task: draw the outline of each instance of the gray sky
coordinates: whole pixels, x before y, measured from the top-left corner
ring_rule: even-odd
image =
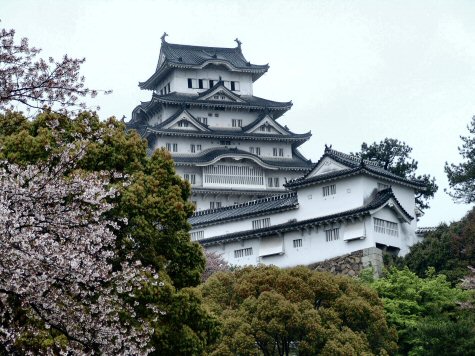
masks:
[[[439,190],[419,226],[430,226],[459,219],[470,209],[470,205],[454,204],[443,190],[448,184],[443,168],[445,162],[460,162],[457,147],[461,142],[458,135],[467,133],[466,127],[475,110],[475,1],[258,1],[199,1],[195,0],[151,1],[92,1],[2,0],[0,4],[1,27],[16,29],[18,37],[28,37],[32,45],[43,49],[43,55],[58,58],[64,54],[87,59],[82,71],[90,88],[114,90],[113,95],[97,97],[95,105],[101,105],[100,117],[130,115],[137,103],[150,100],[151,92],[139,90],[137,83],[146,79],[154,72],[160,48],[160,37],[165,30],[171,43],[234,47],[236,36],[242,41],[244,54],[249,61],[258,64],[270,63],[270,71],[254,84],[254,95],[278,101],[292,100],[295,106],[278,121],[298,133],[312,131],[314,137],[300,148],[305,155],[315,161],[322,155],[325,142],[344,152],[357,151],[362,142],[380,141],[386,137],[401,139],[414,148],[413,157],[419,161],[419,173],[428,173],[436,177]]]

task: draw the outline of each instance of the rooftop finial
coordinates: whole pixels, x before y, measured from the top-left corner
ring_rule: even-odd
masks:
[[[241,46],[242,42],[237,38],[234,40],[237,44],[237,47],[240,48],[241,48]]]
[[[161,39],[162,43],[166,42],[166,36],[168,36],[168,35],[165,31],[161,37]]]

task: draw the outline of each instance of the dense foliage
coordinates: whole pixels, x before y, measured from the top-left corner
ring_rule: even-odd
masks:
[[[475,347],[475,338],[471,337],[475,334],[475,317],[473,306],[469,303],[473,297],[468,293],[456,287],[452,287],[443,275],[436,275],[433,269],[429,270],[425,278],[421,278],[407,268],[399,270],[393,267],[385,277],[373,282],[372,286],[376,289],[383,302],[389,325],[394,326],[398,332],[398,353],[413,355],[467,355],[472,354]],[[467,302],[470,307],[465,309],[460,306]]]
[[[205,262],[201,247],[190,241],[187,219],[194,209],[188,199],[190,192],[189,184],[176,175],[172,159],[166,151],[157,151],[151,157],[147,156],[146,143],[135,133],[126,131],[124,125],[112,118],[102,123],[95,114],[83,113],[73,120],[66,116],[46,111],[28,121],[22,114],[7,111],[0,115],[0,159],[23,166],[55,161],[53,155],[62,153],[68,144],[77,144],[77,137],[85,134],[95,136],[88,143],[83,154],[75,163],[77,169],[87,172],[115,172],[127,178],[127,184],[122,184],[123,180],[112,175],[109,184],[116,189],[118,194],[107,199],[114,206],[104,213],[106,217],[118,219],[117,228],[113,231],[115,238],[114,257],[111,262],[116,269],[130,256],[131,261],[140,261],[143,266],[159,271],[163,285],[158,293],[156,287],[143,289],[140,298],[160,310],[161,316],[157,318],[144,308],[137,310],[135,317],[149,319],[153,329],[152,344],[159,354],[200,354],[214,337],[215,322],[202,307],[199,293],[189,288],[199,285]]]
[[[437,273],[441,273],[447,276],[448,280],[454,285],[460,282],[461,278],[468,274],[467,266],[475,266],[475,210],[472,210],[462,219],[449,225],[441,225],[434,231],[427,234],[423,241],[411,247],[410,253],[404,257],[403,262],[406,265],[419,276],[423,277],[426,271],[429,267],[433,267]]]
[[[133,354],[147,354],[150,350],[150,335],[153,330],[149,322],[140,317],[135,318],[137,308],[146,309],[151,315],[158,314],[157,306],[137,302],[131,305],[126,301],[146,287],[160,284],[158,275],[153,270],[142,268],[139,261],[122,260],[119,268],[113,269],[111,262],[114,258],[115,242],[114,230],[118,228],[117,221],[105,218],[105,213],[113,207],[109,202],[118,192],[108,184],[110,179],[107,172],[88,173],[77,171],[76,161],[83,154],[86,142],[78,140],[77,145],[70,145],[59,155],[53,155],[41,164],[22,166],[1,161],[0,173],[0,349],[9,353],[41,352],[43,348],[58,352]]]
[[[423,181],[427,189],[419,191],[416,197],[416,205],[421,211],[425,209],[429,208],[428,200],[434,196],[438,188],[435,182],[435,178],[427,174],[417,175],[418,162],[411,157],[412,148],[405,143],[396,139],[386,138],[378,143],[375,142],[369,145],[366,143],[361,144],[361,151],[352,154],[359,158],[376,162],[385,169],[395,174],[408,179]]]
[[[274,267],[245,267],[232,272],[219,272],[210,277],[201,288],[208,307],[219,317],[222,324],[221,336],[218,342],[210,352],[214,355],[286,355],[298,353],[300,355],[320,355],[381,354],[392,353],[396,347],[395,331],[387,326],[381,302],[374,291],[358,282],[347,277],[332,275],[328,273],[313,272],[303,267],[294,268],[285,270]]]
[[[450,164],[446,163],[445,168],[451,190],[449,193],[453,199],[460,202],[469,203],[475,202],[475,116],[474,116],[467,128],[469,132],[469,136],[460,136],[463,143],[461,147],[458,147],[459,153],[462,157],[464,161],[459,164]]]

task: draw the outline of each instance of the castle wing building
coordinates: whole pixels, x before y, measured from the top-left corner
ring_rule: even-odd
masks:
[[[244,57],[239,39],[235,48],[204,47],[168,43],[163,35],[156,71],[145,81],[139,84],[141,89],[152,91],[151,101],[140,103],[133,111],[128,127],[135,129],[148,140],[150,152],[162,146],[171,152],[176,165],[177,173],[192,184],[192,200],[196,205],[198,211],[240,204],[247,201],[281,194],[285,192],[284,182],[301,177],[311,169],[312,163],[299,152],[298,147],[310,138],[311,133],[294,133],[276,120],[292,107],[292,102],[277,102],[253,95],[253,83],[266,73],[270,66],[252,64]]]
[[[288,182],[286,186],[292,192],[222,208],[196,212],[188,221],[192,224],[191,237],[199,242],[208,250],[221,254],[230,264],[238,265],[272,264],[283,267],[315,263],[365,249],[378,248],[402,255],[406,254],[411,246],[422,238],[417,232],[415,193],[425,189],[424,183],[395,175],[371,161],[363,161],[351,156],[326,147],[324,154],[308,173],[301,177]]]

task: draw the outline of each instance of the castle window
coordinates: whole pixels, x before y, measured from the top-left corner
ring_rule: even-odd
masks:
[[[323,196],[335,195],[336,193],[336,186],[334,183],[333,185],[325,186],[321,189],[323,189]]]
[[[214,115],[215,117],[219,117],[219,113],[215,113]]]
[[[196,241],[204,238],[204,231],[202,230],[200,231],[190,232],[191,239],[192,241]]]
[[[242,120],[240,119],[232,119],[232,127],[242,127]]]
[[[191,153],[195,153],[196,152],[196,148],[195,144],[190,144],[190,149]]]
[[[255,148],[254,147],[250,147],[250,153],[254,154],[255,150]]]
[[[202,148],[201,144],[197,144],[196,147],[196,151],[198,151],[198,152],[202,150]]]
[[[249,256],[253,255],[253,251],[251,246],[250,248],[246,248],[242,249],[234,250],[234,258],[241,258],[245,256]]]
[[[268,178],[268,185],[269,187],[273,187],[273,179],[272,178]]]
[[[196,79],[188,78],[188,88],[198,88],[198,80]],[[168,91],[170,91],[170,87],[168,83]]]
[[[277,148],[273,148],[273,156],[277,156],[278,154],[278,149]]]
[[[175,152],[179,151],[177,149],[177,144],[175,143],[171,144],[173,143],[166,143],[166,149],[170,152]]]
[[[270,218],[262,218],[264,219],[260,219],[254,220],[252,222],[252,228],[255,229],[265,228],[270,226]]]
[[[239,88],[239,82],[237,81],[231,81],[231,90],[233,91],[237,91],[241,90]]]
[[[215,85],[217,81],[215,80],[209,80],[209,86],[210,88],[214,86]]]
[[[198,87],[199,89],[203,89],[203,79],[199,79],[198,82]]]
[[[189,125],[188,121],[184,120],[183,120],[179,122],[178,125],[180,127],[188,127]]]
[[[279,148],[279,156],[283,157],[284,155],[284,150],[281,148]]]
[[[332,241],[339,240],[339,228],[332,228],[334,229],[325,230],[326,238],[326,242],[330,242]]]
[[[279,178],[277,177],[278,178],[274,178],[274,185],[275,187],[279,187]]]
[[[295,248],[302,247],[302,239],[294,239],[293,242],[293,247]]]
[[[374,228],[375,232],[376,232],[392,236],[398,236],[398,224],[393,222],[388,221],[376,218],[372,218],[374,219]]]
[[[168,83],[167,86],[167,91],[169,94],[171,90],[170,89],[170,83]]]
[[[212,113],[208,113],[208,116],[211,117],[214,115]]]
[[[265,131],[266,129],[264,125],[261,125],[260,127],[260,131]]]
[[[217,202],[211,201],[210,204],[210,209],[214,209],[221,208],[222,205],[221,202]]]
[[[220,145],[224,145],[226,146],[231,145],[231,141],[223,140],[221,140],[220,143]]]
[[[190,182],[190,184],[195,184],[196,182],[196,175],[194,174],[186,174],[188,173],[184,174],[184,179]]]

